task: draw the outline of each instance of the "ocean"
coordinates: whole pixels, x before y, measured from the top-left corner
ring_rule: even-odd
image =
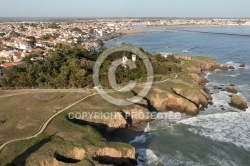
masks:
[[[198,116],[192,117],[183,115],[181,120],[156,120],[149,123],[145,129],[144,133],[138,136],[131,142],[137,149],[139,155],[138,160],[139,165],[192,166],[250,166],[250,108],[245,112],[232,108],[229,104],[230,98],[228,93],[220,90],[214,90],[213,86],[218,86],[225,88],[231,84],[235,85],[239,95],[246,99],[250,106],[250,27],[208,27],[206,28],[183,28],[174,30],[158,29],[154,32],[124,36],[118,39],[107,42],[108,46],[116,45],[122,43],[126,43],[134,45],[152,53],[163,52],[183,54],[193,56],[207,56],[215,59],[221,64],[225,64],[229,66],[233,66],[237,69],[226,71],[216,71],[211,73],[207,73],[206,77],[210,82],[205,86],[212,92],[213,102],[215,104],[209,106],[206,110],[201,112]],[[247,67],[243,68],[238,67],[241,63],[245,63]]]

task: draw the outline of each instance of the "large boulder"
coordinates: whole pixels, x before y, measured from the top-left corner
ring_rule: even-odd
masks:
[[[236,68],[234,66],[230,66],[228,67],[230,70],[234,70]]]
[[[218,86],[214,86],[214,90],[222,90],[223,88]]]
[[[245,66],[244,62],[243,64],[242,62],[239,66],[239,67],[244,68]]]
[[[229,86],[224,90],[230,93],[237,94],[238,93],[236,89],[232,86]]]
[[[224,71],[228,70],[228,66],[224,65],[219,68],[223,71]]]
[[[246,102],[243,98],[238,95],[233,95],[231,99],[231,101],[230,105],[241,110],[244,110],[248,108],[248,106]]]

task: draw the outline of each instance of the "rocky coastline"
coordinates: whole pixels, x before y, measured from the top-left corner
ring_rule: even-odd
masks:
[[[229,66],[221,66],[214,59],[203,57],[192,57],[192,60],[182,64],[182,72],[175,74],[176,75],[163,81],[154,83],[150,92],[141,102],[132,105],[112,112],[115,117],[107,120],[97,119],[93,119],[87,116],[81,119],[67,119],[67,122],[82,126],[90,126],[92,131],[96,135],[93,139],[83,143],[75,138],[73,133],[71,139],[67,140],[62,140],[57,137],[53,138],[49,143],[27,157],[24,165],[49,165],[53,166],[76,165],[96,165],[96,163],[103,165],[108,164],[120,166],[125,165],[131,166],[137,164],[137,157],[136,148],[127,143],[116,142],[121,140],[113,137],[115,137],[114,133],[119,130],[118,134],[125,131],[128,133],[133,131],[133,126],[142,125],[148,122],[152,121],[150,112],[168,112],[170,111],[184,113],[191,116],[195,116],[208,107],[209,104],[212,104],[212,97],[205,84],[209,82],[204,76],[204,72],[211,72],[217,70],[229,70]],[[236,95],[237,92],[232,85],[225,89],[221,89],[233,94],[232,97],[231,105],[235,107],[243,110],[247,108],[246,102],[240,96]],[[72,138],[76,143],[71,144]],[[140,116],[131,116],[135,114],[140,114]],[[112,136],[112,139],[107,138]],[[142,133],[141,131],[136,134]],[[47,149],[50,149],[49,153]]]

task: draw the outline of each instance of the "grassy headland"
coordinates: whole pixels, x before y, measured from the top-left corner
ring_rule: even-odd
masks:
[[[135,165],[136,159],[135,148],[128,144],[116,142],[108,142],[103,138],[108,132],[120,129],[126,128],[137,123],[142,123],[152,120],[146,115],[151,111],[163,112],[174,111],[194,115],[198,114],[201,109],[206,107],[211,99],[210,95],[203,85],[208,81],[200,76],[202,72],[216,69],[220,67],[215,60],[204,57],[189,57],[178,55],[170,55],[166,58],[159,54],[152,55],[144,51],[149,58],[154,68],[154,83],[148,95],[144,97],[142,101],[129,106],[124,107],[112,105],[98,95],[92,96],[82,101],[58,115],[51,121],[43,133],[32,139],[19,141],[11,143],[4,148],[0,154],[0,164],[4,165],[8,164],[17,165],[63,165],[67,164],[76,165],[97,165],[101,164],[130,165]],[[13,88],[23,87],[30,88],[79,88],[92,88],[92,65],[101,53],[89,54],[85,51],[78,48],[61,47],[48,58],[43,61],[34,62],[26,61],[28,67],[24,68],[13,68],[6,72],[4,77],[1,81],[1,85],[5,87],[9,86]],[[1,137],[4,141],[18,137],[24,137],[33,134],[45,119],[59,109],[59,110],[77,101],[87,94],[66,92],[62,93],[33,93],[23,94],[19,96],[11,96],[14,92],[1,90],[0,95],[11,95],[0,99],[4,103],[0,112],[1,117],[12,117],[3,122],[0,128],[0,132],[10,133],[10,129],[16,134],[8,134]],[[129,98],[135,96],[142,89],[146,75],[146,71],[141,59],[137,59],[136,64],[139,67],[135,70],[125,69],[121,66],[116,73],[117,80],[119,84],[124,85],[130,80],[134,80],[140,83],[131,91],[124,93],[113,92],[110,87],[107,77],[107,72],[111,62],[124,55],[131,56],[130,52],[119,52],[110,56],[104,63],[101,70],[101,84],[113,93],[109,94],[116,98]],[[118,118],[99,119],[93,119],[89,114],[87,117],[79,119],[69,119],[68,114],[77,112],[84,113],[90,113],[94,112],[115,114]],[[124,115],[131,115],[139,112],[145,114],[144,119],[133,117],[126,119]],[[26,117],[23,119],[14,119],[17,117]]]

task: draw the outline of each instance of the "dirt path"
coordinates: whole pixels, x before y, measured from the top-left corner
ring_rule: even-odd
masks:
[[[72,104],[57,112],[51,116],[43,122],[40,128],[37,132],[37,133],[31,136],[23,138],[15,139],[9,141],[5,143],[0,146],[0,152],[1,152],[3,148],[9,144],[17,141],[28,140],[36,137],[43,133],[51,121],[58,115],[72,107],[86,99],[90,97],[98,94],[99,93],[94,93],[92,94],[87,96]],[[13,96],[25,94],[37,92],[63,92],[63,90],[56,90],[52,89],[54,90],[45,90],[47,91],[41,90],[24,90],[24,92],[22,93],[11,94],[5,95],[0,96],[0,98],[4,97],[8,97]],[[86,93],[87,91],[72,90],[68,89],[67,92],[77,92]],[[166,80],[161,81],[153,83],[153,84],[157,84],[165,82],[169,80],[170,79],[166,79]],[[110,92],[106,92],[108,93],[112,93],[112,91]]]
[[[28,137],[22,138],[11,140],[5,143],[0,146],[0,152],[1,152],[3,148],[9,144],[17,141],[28,140],[36,137],[43,133],[51,121],[58,115],[72,107],[86,99],[90,97],[98,94],[99,93],[94,93],[92,94],[91,94],[85,97],[70,105],[61,110],[54,114],[43,122],[40,128],[37,132],[37,133],[33,135]]]
[[[4,91],[14,92],[10,94],[6,94],[0,95],[0,98],[10,97],[14,96],[27,94],[34,93],[51,93],[58,92],[67,93],[71,92],[76,93],[85,93],[92,92],[92,90],[88,90],[76,89],[25,89],[21,90],[1,90]]]

